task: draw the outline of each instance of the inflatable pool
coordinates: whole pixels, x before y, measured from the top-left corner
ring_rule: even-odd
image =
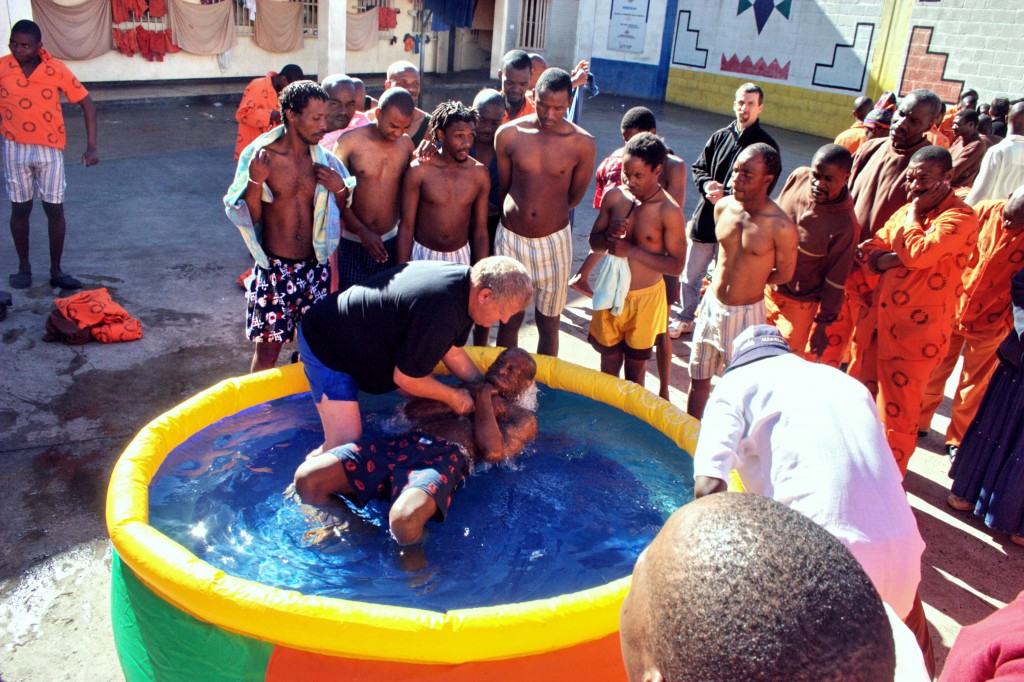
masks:
[[[116,646],[127,680],[228,679],[232,680],[359,679],[538,679],[591,678],[595,680],[624,679],[617,636],[619,607],[628,587],[628,576],[576,592],[504,605],[452,609],[443,612],[307,594],[243,579],[207,562],[150,525],[150,483],[170,452],[197,432],[246,409],[308,390],[301,367],[294,366],[223,382],[193,398],[152,422],[130,444],[113,471],[107,506],[108,527],[116,551],[113,569],[113,609]],[[698,428],[696,421],[637,386],[551,358],[537,357],[539,383],[600,401],[652,425],[686,452],[692,452]],[[477,364],[485,368],[497,354],[496,349],[469,349]]]

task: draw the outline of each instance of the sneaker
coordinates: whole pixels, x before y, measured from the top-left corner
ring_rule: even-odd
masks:
[[[677,339],[686,334],[691,334],[694,329],[694,321],[684,320],[676,318],[676,319],[671,320],[668,326],[668,334],[671,339]]]

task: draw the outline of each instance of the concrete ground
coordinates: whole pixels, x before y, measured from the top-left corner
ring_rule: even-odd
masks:
[[[234,109],[240,92],[182,87],[98,93],[101,164],[89,169],[73,163],[84,149],[84,132],[77,106],[69,114],[66,271],[82,279],[87,288],[103,287],[144,325],[144,338],[131,344],[70,346],[42,343],[43,326],[57,292],[48,285],[45,219],[39,206],[33,215],[32,260],[36,275],[33,288],[14,292],[14,305],[0,328],[0,465],[0,642],[0,680],[86,680],[93,682],[123,679],[114,653],[109,618],[109,546],[102,517],[109,470],[127,442],[147,422],[185,398],[222,379],[247,372],[252,347],[243,336],[244,298],[234,279],[252,263],[235,228],[225,218],[220,201],[233,173]],[[944,501],[948,491],[942,433],[948,416],[948,400],[910,465],[906,486],[927,546],[921,591],[941,664],[961,626],[980,620],[1024,589],[1023,550],[969,516],[949,511]],[[657,113],[660,133],[687,163],[696,158],[709,134],[729,121],[725,117],[660,103],[644,103]],[[619,121],[623,112],[641,102],[601,96],[585,104],[584,125],[596,136],[599,160],[620,145]],[[590,301],[573,296],[562,318],[562,358],[597,369],[599,356],[585,343]],[[823,139],[772,129],[782,148],[786,172],[806,163]],[[481,82],[431,80],[423,93],[426,109],[448,96],[468,101]],[[591,189],[576,215],[576,264],[587,254],[586,238],[595,217]],[[672,401],[685,405],[687,338],[675,342]],[[0,289],[17,266],[10,239],[0,236]],[[531,326],[523,332],[523,347],[535,350],[536,332]]]

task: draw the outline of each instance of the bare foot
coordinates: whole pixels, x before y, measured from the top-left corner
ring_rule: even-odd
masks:
[[[570,288],[590,298],[593,298],[593,291],[581,273],[577,273],[569,280],[568,285]]]

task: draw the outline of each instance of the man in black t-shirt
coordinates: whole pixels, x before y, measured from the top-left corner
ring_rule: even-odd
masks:
[[[473,324],[488,326],[501,322],[524,310],[532,298],[532,283],[523,265],[508,257],[488,257],[469,267],[459,264],[429,261],[410,262],[379,274],[358,285],[332,295],[311,307],[304,317],[298,336],[300,353],[325,433],[324,451],[359,439],[362,433],[357,390],[380,394],[399,388],[413,396],[438,400],[460,415],[473,412],[474,401],[468,390],[443,384],[432,377],[432,371],[440,360],[458,379],[469,383],[483,378],[462,347]]]

